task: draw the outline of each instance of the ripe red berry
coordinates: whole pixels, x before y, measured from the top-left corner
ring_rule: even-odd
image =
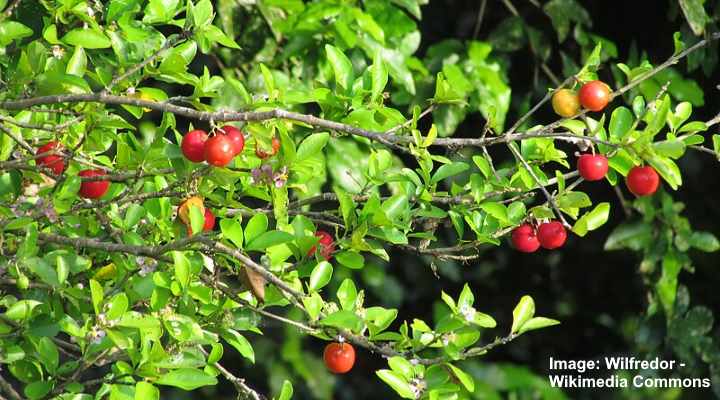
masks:
[[[555,249],[561,247],[565,242],[567,238],[567,234],[565,229],[561,222],[557,221],[549,221],[551,222],[544,223],[539,226],[537,236],[541,246],[546,249]]]
[[[230,163],[235,154],[233,142],[225,135],[215,135],[207,140],[205,144],[205,151],[204,149],[205,160],[210,164],[219,167],[223,167]]]
[[[532,226],[528,224],[523,224],[512,231],[511,238],[514,247],[519,251],[527,253],[535,252],[540,247],[540,243]]]
[[[572,117],[580,111],[580,102],[577,94],[573,91],[569,89],[561,89],[556,91],[552,98],[552,105],[553,109],[559,116],[567,118]]]
[[[186,159],[193,162],[199,163],[205,160],[204,150],[206,141],[208,140],[208,136],[206,132],[202,130],[194,130],[187,133],[182,139],[181,148]]]
[[[241,131],[235,127],[230,125],[226,125],[219,129],[223,133],[229,138],[233,145],[234,153],[236,155],[240,154],[243,151],[245,143],[245,138]]]
[[[92,199],[96,199],[102,197],[107,191],[110,185],[110,182],[106,180],[99,180],[95,181],[82,181],[79,193],[81,197]],[[102,176],[106,175],[106,172],[102,170],[84,170],[79,172],[79,177],[89,177]]]
[[[334,342],[327,345],[324,350],[323,358],[327,367],[331,372],[341,374],[345,373],[351,370],[355,361],[355,351],[352,345],[348,343],[340,343]]]
[[[205,208],[204,217],[204,222],[203,231],[208,232],[212,231],[214,229],[215,225],[216,218],[212,212],[209,208]]]
[[[595,181],[600,180],[605,177],[605,176],[608,171],[608,160],[603,154],[583,154],[578,158],[577,167],[579,173],[582,178],[588,181]]]
[[[601,81],[596,80],[584,84],[579,91],[579,100],[583,107],[592,111],[602,111],[610,101],[610,87]]]
[[[631,192],[637,196],[645,196],[654,194],[659,186],[659,177],[656,171],[650,166],[636,166],[631,169],[626,178],[626,185]]]
[[[335,250],[334,241],[333,237],[327,232],[322,230],[317,230],[314,235],[319,238],[320,250],[321,256],[327,260],[331,258]],[[308,256],[313,255],[316,251],[318,247],[314,246],[308,251]]]
[[[43,166],[52,170],[55,175],[59,175],[65,170],[65,165],[63,157],[59,155],[49,155],[44,157],[37,159],[37,163]],[[51,141],[46,144],[42,146],[37,150],[36,154],[41,154],[56,150],[58,151],[62,149],[62,145],[56,141]]]

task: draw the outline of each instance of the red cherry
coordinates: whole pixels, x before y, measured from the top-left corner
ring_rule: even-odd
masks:
[[[584,154],[579,157],[577,164],[577,168],[580,175],[587,181],[595,181],[600,180],[605,177],[605,176],[608,171],[608,160],[603,154]]]
[[[584,84],[580,89],[578,95],[581,103],[583,107],[591,111],[601,111],[606,107],[610,100],[610,87],[601,81],[596,80]]]
[[[208,232],[212,231],[214,229],[215,225],[215,221],[216,219],[214,215],[210,210],[209,208],[205,208],[204,219],[205,219],[203,229],[203,231]]]
[[[540,247],[540,243],[532,226],[528,224],[523,224],[512,231],[511,240],[515,248],[519,251],[527,253],[535,252]]]
[[[322,230],[317,230],[314,235],[319,238],[320,249],[321,256],[327,260],[331,260],[330,259],[335,250],[334,241],[333,237],[327,232]],[[310,256],[316,252],[317,248],[318,247],[314,246],[308,251],[308,256]]]
[[[204,153],[206,161],[210,164],[219,167],[223,167],[230,163],[230,162],[234,156],[234,146],[232,141],[225,135],[216,135],[206,140]]]
[[[181,148],[186,159],[193,162],[199,163],[205,160],[204,150],[205,144],[208,139],[208,136],[206,132],[202,130],[194,130],[187,133],[182,139]]]
[[[355,361],[355,351],[352,345],[348,343],[340,343],[334,342],[327,345],[324,350],[323,358],[327,367],[331,372],[341,374],[345,373],[351,370]]]
[[[565,229],[561,222],[557,221],[552,221],[541,224],[538,229],[538,239],[541,246],[546,249],[555,249],[561,247],[565,242],[567,238],[567,234]]]
[[[59,155],[49,155],[44,157],[37,159],[37,163],[43,166],[52,170],[55,175],[59,175],[65,170],[65,165],[63,157]],[[37,150],[36,154],[41,154],[49,152],[53,150],[57,150],[58,151],[62,149],[62,145],[56,141],[51,141],[46,144],[42,146]]]
[[[110,185],[110,182],[106,180],[100,180],[96,181],[82,181],[79,193],[81,197],[92,199],[96,199],[102,197],[107,191]],[[89,177],[102,176],[106,175],[106,172],[102,170],[84,170],[79,172],[79,177]]]
[[[659,186],[659,177],[656,171],[650,166],[636,166],[631,169],[626,178],[626,185],[631,192],[637,196],[646,196],[654,194],[657,190]]]
[[[222,132],[230,139],[233,144],[234,152],[235,155],[239,154],[243,151],[245,143],[245,138],[241,131],[235,127],[230,125],[226,125],[219,129]]]

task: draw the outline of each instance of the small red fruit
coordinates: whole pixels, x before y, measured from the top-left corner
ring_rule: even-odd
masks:
[[[352,345],[348,343],[340,343],[334,342],[327,345],[324,350],[323,358],[327,367],[331,372],[341,374],[346,373],[352,369],[355,361],[355,351]]]
[[[258,143],[256,140],[255,147],[255,152],[258,157],[262,159],[265,159],[271,156],[273,156],[277,154],[279,150],[281,145],[280,141],[277,137],[273,137],[271,143],[272,152],[270,153],[266,152],[263,150],[259,148]]]
[[[540,243],[532,226],[528,224],[523,224],[512,231],[511,238],[514,247],[519,251],[527,253],[535,252],[540,247]]]
[[[234,154],[237,155],[243,151],[245,143],[245,139],[243,134],[240,130],[235,127],[230,125],[227,125],[220,128],[220,131],[224,133],[230,140],[233,144]]]
[[[193,162],[199,163],[205,160],[204,150],[206,141],[208,140],[208,136],[206,132],[202,130],[194,130],[187,133],[182,139],[181,148],[186,159]]]
[[[654,194],[657,190],[659,186],[659,177],[656,171],[650,166],[636,166],[631,169],[626,178],[626,185],[631,192],[637,196],[646,196]]]
[[[569,89],[561,89],[556,91],[552,98],[552,105],[553,109],[559,116],[567,118],[572,117],[580,111],[580,102],[577,94],[573,91]]]
[[[603,154],[583,154],[578,158],[577,167],[579,173],[582,178],[588,181],[595,181],[600,180],[605,177],[605,176],[608,171],[608,160]]]
[[[579,91],[579,100],[583,107],[591,111],[601,111],[606,107],[610,100],[610,87],[601,81],[596,80],[587,83],[582,86]]]
[[[204,213],[204,219],[203,232],[209,232],[213,230],[215,225],[215,221],[216,219],[213,213],[207,208],[205,208]],[[192,227],[189,223],[187,226],[187,236],[193,236]]]
[[[43,166],[52,170],[55,175],[59,175],[65,170],[65,165],[63,157],[59,155],[49,155],[44,157],[37,159],[37,163]],[[36,154],[41,154],[49,152],[54,150],[58,151],[62,149],[62,145],[56,141],[51,141],[46,144],[37,150]]]
[[[541,246],[546,249],[555,249],[561,247],[565,242],[567,238],[567,234],[565,229],[561,222],[557,221],[552,221],[541,224],[538,229],[538,239]]]
[[[110,182],[106,180],[99,180],[95,181],[82,181],[79,193],[81,197],[92,199],[96,199],[102,197],[107,191],[110,185]],[[84,170],[79,172],[79,177],[89,177],[102,176],[106,175],[106,172],[102,170]]]
[[[209,208],[205,208],[204,217],[204,222],[203,231],[208,232],[209,232],[213,230],[215,226],[215,222],[216,218],[212,212]]]
[[[206,161],[210,164],[219,167],[223,167],[230,163],[235,154],[233,142],[225,135],[216,135],[206,140],[204,153]]]
[[[321,256],[327,260],[331,260],[330,259],[335,250],[334,241],[333,237],[327,232],[322,230],[317,230],[314,235],[319,238],[320,250]],[[308,251],[308,256],[313,255],[316,251],[318,247],[314,246]]]

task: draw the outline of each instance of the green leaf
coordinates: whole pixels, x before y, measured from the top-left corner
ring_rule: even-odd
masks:
[[[192,15],[195,27],[203,27],[210,24],[212,21],[214,16],[213,13],[213,6],[210,0],[200,0],[192,9]]]
[[[528,331],[539,329],[560,324],[560,322],[556,320],[543,317],[534,317],[529,320],[522,326],[518,332],[518,334],[522,334]]]
[[[253,215],[250,219],[247,224],[244,231],[245,237],[245,241],[246,245],[252,241],[263,233],[267,231],[268,225],[268,217],[263,213]]]
[[[284,380],[280,394],[278,398],[278,400],[291,400],[293,393],[293,387],[291,382],[287,380]]]
[[[582,237],[586,235],[588,231],[591,231],[597,229],[607,222],[609,216],[610,204],[606,202],[598,204],[593,210],[586,213],[579,219],[577,220],[572,229],[573,232]]]
[[[330,137],[327,132],[313,134],[304,139],[299,146],[296,153],[295,161],[300,162],[309,158],[315,155],[321,151],[326,145]]]
[[[620,141],[629,133],[634,120],[632,112],[625,107],[617,107],[612,113],[609,125],[609,130],[611,141]]]
[[[689,25],[695,35],[699,36],[703,34],[705,26],[709,19],[704,8],[704,0],[677,0]]]
[[[325,47],[326,54],[334,73],[336,84],[347,90],[351,88],[354,77],[353,67],[351,62],[343,52],[337,48],[327,43]]]
[[[347,310],[341,310],[333,313],[327,316],[320,321],[321,325],[344,329],[347,329],[353,331],[359,331],[362,327],[363,323],[361,319],[354,312]]]
[[[416,398],[409,384],[399,373],[389,370],[378,370],[376,372],[377,376],[397,392],[400,397],[408,399],[414,399]]]
[[[386,66],[382,59],[381,53],[377,52],[374,57],[372,66],[370,67],[371,77],[371,92],[372,100],[374,101],[380,98],[384,89],[387,84],[388,80],[388,71]]]
[[[456,175],[465,171],[469,168],[469,164],[462,162],[453,162],[449,164],[444,164],[440,166],[432,177],[431,182],[433,183],[437,183],[446,178]]]
[[[509,224],[509,219],[507,210],[506,206],[500,203],[496,202],[483,202],[479,207],[484,211],[495,218],[499,221],[504,224]]]
[[[516,333],[522,328],[524,324],[534,316],[535,310],[535,306],[534,301],[531,296],[525,295],[520,300],[513,311],[513,321],[511,331],[511,333]]]
[[[360,254],[354,251],[349,250],[347,251],[343,251],[335,254],[334,256],[337,261],[344,266],[353,269],[362,269],[364,266],[364,257]]]
[[[50,391],[53,387],[53,381],[36,381],[27,385],[24,389],[24,394],[31,400],[36,400],[43,399]]]
[[[0,47],[6,46],[14,40],[21,39],[33,35],[33,30],[23,24],[19,22],[13,21],[2,21],[0,24]]]
[[[651,154],[645,158],[648,162],[670,186],[672,189],[676,190],[682,183],[682,176],[677,164],[667,157],[663,157],[656,154]]]
[[[180,388],[184,390],[189,391],[205,386],[210,386],[217,385],[217,380],[214,376],[210,375],[199,369],[187,368],[182,368],[173,370],[161,375],[155,383],[159,385],[172,386]]]
[[[208,39],[214,42],[216,42],[226,47],[236,49],[240,49],[240,46],[233,39],[229,37],[219,28],[213,25],[208,25],[202,29],[201,33]]]
[[[343,310],[351,310],[351,311],[355,309],[355,304],[357,296],[357,290],[354,283],[351,279],[345,279],[342,283],[338,289],[336,295]]]
[[[663,127],[666,123],[668,114],[670,110],[671,103],[669,95],[665,95],[657,106],[657,110],[656,110],[648,124],[645,129],[645,133],[651,137],[657,134]]]
[[[414,370],[412,364],[404,358],[399,356],[395,356],[388,359],[388,364],[393,371],[396,372],[405,378],[405,379],[410,380],[414,377]]]
[[[135,400],[159,400],[160,396],[159,389],[152,384],[148,382],[144,381],[140,381],[136,383],[135,390]]]
[[[51,339],[47,337],[41,337],[37,344],[37,353],[40,359],[50,373],[54,373],[59,365],[59,352],[57,347]]]
[[[124,293],[118,293],[110,300],[109,304],[109,308],[105,316],[110,320],[114,320],[119,318],[127,311],[129,303],[127,295]]]
[[[62,41],[69,45],[76,46],[80,46],[86,49],[102,49],[111,47],[111,41],[101,31],[90,28],[76,28],[67,33],[62,39]]]
[[[244,357],[248,359],[253,363],[255,362],[255,358],[254,351],[251,345],[247,339],[242,335],[236,331],[231,329],[226,329],[222,334],[223,339],[231,345]]]
[[[247,251],[257,251],[264,250],[269,247],[289,242],[294,240],[295,238],[292,234],[282,231],[272,230],[274,231],[268,231],[261,234],[248,243],[246,247]],[[247,236],[246,239],[247,242]]]
[[[82,46],[76,46],[73,54],[68,62],[66,69],[66,73],[70,75],[74,75],[80,77],[84,76],[86,69],[87,63],[87,59],[86,54]]]
[[[191,228],[193,233],[197,233],[202,231],[204,224],[204,211],[201,211],[200,207],[196,206],[195,204],[191,204],[189,208],[189,216]]]
[[[333,267],[329,262],[325,261],[321,261],[314,267],[311,273],[308,286],[310,291],[316,291],[328,284],[332,276],[333,271]]]
[[[124,224],[126,229],[131,229],[145,216],[146,212],[145,208],[137,204],[131,204],[128,208],[125,215]]]
[[[183,289],[187,289],[190,282],[191,267],[189,261],[184,253],[177,251],[173,251],[172,253],[174,265],[175,278],[180,285]]]
[[[685,152],[686,146],[682,139],[669,139],[667,140],[659,141],[652,144],[653,149],[658,155],[671,158],[676,159],[680,158]]]
[[[592,205],[592,203],[589,196],[583,192],[572,191],[566,192],[561,195],[557,197],[557,203],[560,208],[581,208],[588,207]]]
[[[467,390],[470,392],[474,392],[475,388],[474,380],[473,380],[472,376],[466,373],[459,368],[449,363],[444,364],[449,367],[454,376],[458,378],[458,379],[465,388]]]
[[[623,224],[616,227],[606,240],[604,246],[604,250],[616,250],[624,248],[628,248],[635,251],[639,251],[649,245],[652,238],[653,227],[644,223],[636,223],[634,224]]]
[[[714,252],[720,250],[720,242],[715,235],[709,232],[699,231],[694,231],[690,237],[690,245],[695,248],[705,252]]]
[[[92,278],[89,282],[92,302],[96,315],[100,314],[101,307],[104,297],[104,291],[102,285]]]
[[[220,220],[220,226],[223,237],[228,239],[239,248],[243,248],[243,232],[242,227],[239,220],[235,219],[224,218]]]
[[[6,310],[4,314],[8,319],[13,320],[23,320],[28,318],[31,314],[33,309],[42,303],[38,301],[34,300],[20,300],[13,304]]]

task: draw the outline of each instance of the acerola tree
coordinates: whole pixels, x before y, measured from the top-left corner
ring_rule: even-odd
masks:
[[[703,147],[703,133],[720,122],[693,120],[693,105],[653,81],[694,52],[716,45],[720,34],[696,32],[699,37],[674,37],[675,52],[663,63],[609,64],[603,40],[588,37],[566,79],[549,87],[539,101],[513,111],[520,116],[509,124],[511,89],[497,51],[485,41],[443,42],[417,57],[422,0],[349,2],[317,1],[258,2],[254,4],[181,0],[112,0],[108,2],[0,2],[0,78],[0,251],[2,296],[0,300],[0,392],[10,399],[160,399],[168,389],[191,391],[229,381],[242,399],[291,398],[292,382],[273,382],[273,393],[262,393],[222,359],[225,351],[233,347],[249,363],[257,362],[253,342],[268,320],[301,334],[329,343],[321,357],[332,373],[351,373],[357,357],[384,357],[389,365],[375,374],[403,399],[467,398],[477,385],[460,361],[480,356],[527,333],[561,323],[538,314],[530,293],[505,306],[512,326],[501,326],[477,304],[470,284],[454,295],[438,289],[434,321],[425,321],[381,304],[368,304],[356,270],[388,262],[390,248],[440,260],[469,261],[485,246],[513,246],[523,253],[559,249],[571,235],[582,238],[608,221],[612,204],[595,201],[578,189],[585,180],[621,188],[623,180],[636,200],[618,199],[621,209],[635,208],[646,224],[620,227],[605,244],[608,249],[629,247],[647,252],[648,263],[662,263],[662,272],[648,276],[656,309],[664,313],[670,326],[691,312],[678,298],[678,273],[686,262],[674,246],[715,251],[720,245],[711,233],[692,231],[663,187],[678,190],[683,176],[676,162],[690,148],[716,154],[720,139],[713,137],[713,148]],[[583,7],[571,0],[551,0],[543,6],[562,42],[572,21],[583,32],[582,14],[557,13],[557,6]],[[474,137],[452,137],[461,121],[472,112],[485,120]],[[698,357],[718,347],[703,333]],[[583,152],[573,169],[562,146]],[[554,110],[561,118],[545,122],[536,116],[543,109]],[[612,69],[615,82],[601,82],[597,74]],[[693,28],[709,19],[704,14],[690,17]],[[548,44],[529,28],[525,34]],[[659,236],[665,248],[651,247]]]

